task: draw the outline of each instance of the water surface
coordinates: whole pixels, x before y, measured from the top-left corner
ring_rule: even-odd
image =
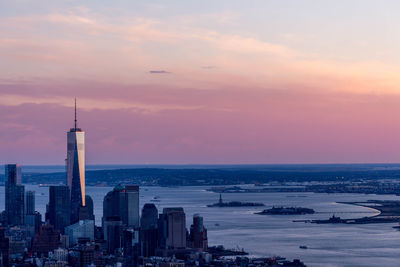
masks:
[[[147,202],[151,202],[154,196],[159,196],[160,202],[153,202],[161,212],[162,208],[178,206],[184,208],[187,218],[187,226],[190,226],[193,214],[198,213],[204,217],[205,225],[208,229],[209,245],[221,244],[229,248],[243,248],[254,256],[271,256],[278,255],[290,259],[299,258],[309,266],[399,266],[400,258],[400,232],[392,228],[395,224],[341,225],[321,225],[306,223],[296,223],[291,220],[304,219],[325,219],[333,214],[345,218],[351,218],[375,215],[376,211],[370,208],[341,204],[337,204],[336,201],[365,201],[370,199],[391,200],[400,200],[400,197],[394,196],[347,194],[286,193],[240,193],[222,194],[225,201],[240,201],[263,202],[268,208],[274,205],[293,206],[299,206],[313,208],[318,213],[310,215],[257,215],[253,213],[263,209],[263,207],[217,208],[209,208],[205,205],[217,202],[220,195],[204,190],[208,187],[176,187],[172,188],[158,187],[141,187],[140,196],[140,206]],[[113,188],[107,187],[87,187],[87,192],[94,200],[96,224],[101,225],[102,205],[104,195]],[[31,185],[27,185],[26,190],[36,190],[36,209],[44,215],[46,205],[48,201],[48,188]],[[0,189],[0,208],[4,209],[4,187]],[[306,245],[309,249],[300,249],[299,245]]]

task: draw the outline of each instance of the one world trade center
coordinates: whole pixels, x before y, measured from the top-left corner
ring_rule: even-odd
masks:
[[[85,206],[85,132],[77,127],[76,106],[76,99],[75,102],[75,115],[74,128],[71,128],[67,135],[67,157],[66,161],[67,175],[67,184],[70,190],[71,198],[71,223],[76,223],[79,219],[79,212],[80,208]]]

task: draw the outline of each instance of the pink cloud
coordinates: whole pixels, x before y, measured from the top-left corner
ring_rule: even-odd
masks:
[[[301,90],[276,90],[247,92],[242,90],[199,91],[193,90],[165,90],[165,88],[149,87],[144,90],[131,90],[114,84],[111,88],[117,92],[127,92],[124,96],[128,102],[133,100],[148,105],[161,105],[168,108],[149,113],[127,108],[92,108],[88,109],[83,106],[79,111],[79,125],[87,132],[87,159],[89,163],[298,163],[329,162],[397,162],[400,157],[398,137],[400,133],[400,124],[392,121],[393,115],[399,112],[400,97],[393,95],[389,96],[363,95],[348,93],[333,93],[318,94]],[[62,164],[65,156],[65,135],[72,123],[72,108],[58,103],[28,104],[13,105],[0,105],[0,122],[3,127],[0,137],[2,148],[0,161],[17,161],[26,164]],[[113,94],[104,87],[94,99],[99,99],[100,103]],[[185,109],[172,108],[178,103],[188,106],[201,106],[201,108]],[[87,83],[82,97],[90,97],[90,84]],[[70,84],[71,92],[76,87]],[[65,86],[64,95],[69,91]],[[49,90],[48,97],[52,97]],[[95,82],[92,87],[97,87]]]
[[[42,164],[53,163],[62,164],[65,157],[65,134],[72,122],[72,98],[78,97],[79,109],[79,123],[87,132],[88,163],[249,163],[346,162],[398,162],[400,158],[399,145],[400,124],[393,119],[399,112],[400,98],[396,90],[400,83],[396,65],[373,61],[353,62],[336,61],[284,45],[236,33],[228,33],[195,26],[145,18],[122,18],[114,20],[83,10],[15,18],[1,19],[0,61],[0,123],[2,127],[0,161]],[[170,75],[150,75],[149,70],[169,70]],[[212,65],[219,68],[207,69],[200,67]]]

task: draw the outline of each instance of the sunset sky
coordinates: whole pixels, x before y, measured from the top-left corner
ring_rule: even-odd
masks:
[[[74,96],[78,99],[78,124],[86,133],[87,164],[115,163],[128,164],[148,164],[315,163],[339,163],[400,162],[400,1],[370,0],[240,0],[121,1],[113,0],[64,1],[44,0],[39,1],[1,0],[0,6],[0,162],[28,164],[63,164],[66,156],[66,133],[73,124]]]

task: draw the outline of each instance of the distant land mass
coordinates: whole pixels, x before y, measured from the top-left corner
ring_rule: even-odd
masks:
[[[388,179],[400,179],[400,164],[310,164],[308,165],[136,165],[96,165],[88,166],[86,173],[86,181],[88,185],[108,185],[112,186],[119,183],[130,184],[168,186],[213,185],[224,185],[261,183],[265,183],[274,181],[281,182],[331,181],[365,180]],[[65,182],[66,176],[62,166],[55,167],[49,166],[23,166],[23,182],[35,184],[57,184]],[[1,173],[1,181],[4,181],[4,175]]]

